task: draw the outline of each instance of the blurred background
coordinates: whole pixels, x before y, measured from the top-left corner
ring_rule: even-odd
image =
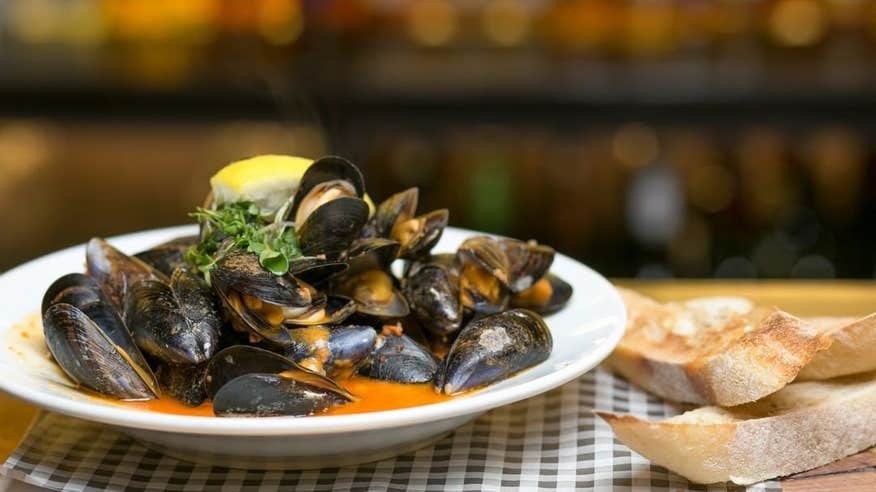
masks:
[[[449,207],[452,224],[546,242],[612,276],[641,277],[874,278],[876,265],[876,0],[0,0],[0,270],[60,247],[101,236],[181,223],[206,194],[208,177],[227,162],[260,153],[287,153],[315,157],[329,153],[344,155],[363,166],[371,195],[378,200],[404,187],[420,186],[422,208]]]

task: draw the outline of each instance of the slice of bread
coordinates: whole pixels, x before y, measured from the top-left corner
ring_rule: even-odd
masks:
[[[648,459],[698,483],[709,483],[729,481],[739,484],[749,484],[814,468],[876,445],[876,373],[867,373],[828,381],[796,382],[761,400],[732,408],[702,407],[659,422],[644,420],[634,416],[595,412],[609,423],[620,441]]]
[[[618,288],[628,310],[627,332],[607,361],[608,365],[632,382],[661,397],[680,402],[731,406],[753,401],[775,392],[794,380],[801,368],[809,362],[817,351],[826,348],[829,343],[817,330],[801,320],[776,308],[757,308],[748,299],[736,297],[710,297],[662,304],[628,289]]]
[[[798,379],[805,380],[819,380],[876,370],[876,313],[862,318],[850,318],[832,317],[810,318],[806,320],[820,332],[826,335],[830,342],[830,346],[825,350],[817,352],[813,358],[799,373]]]

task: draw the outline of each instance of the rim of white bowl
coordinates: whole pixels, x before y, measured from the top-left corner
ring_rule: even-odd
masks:
[[[608,294],[604,302],[611,304],[616,317],[610,335],[592,349],[582,353],[580,357],[538,378],[503,388],[474,393],[442,402],[399,409],[353,414],[304,417],[224,418],[188,416],[146,411],[69,398],[30,388],[13,380],[0,381],[0,389],[44,409],[83,419],[122,427],[154,431],[202,435],[263,436],[304,435],[353,432],[405,426],[481,413],[547,392],[580,376],[597,365],[607,357],[621,339],[626,322],[626,310],[620,297],[607,279],[586,265],[557,252],[557,256],[581,266]],[[138,236],[157,235],[169,237],[195,233],[194,226],[188,225],[142,231],[108,238],[109,242],[124,241],[136,241]],[[81,249],[84,245],[76,245],[27,262],[0,275],[0,283],[7,276],[36,263]],[[466,229],[447,227],[459,233],[485,235],[481,232]]]

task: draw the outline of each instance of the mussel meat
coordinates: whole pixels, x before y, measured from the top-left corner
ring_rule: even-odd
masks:
[[[389,238],[392,230],[400,217],[410,218],[416,215],[418,199],[418,188],[413,187],[406,190],[394,194],[382,202],[378,205],[374,214],[364,228],[362,232],[362,238]]]
[[[548,358],[552,349],[552,338],[549,330],[542,317],[531,311],[523,309],[514,309],[474,320],[462,329],[444,360],[441,369],[436,378],[436,387],[445,394],[453,395],[493,383],[507,378],[522,370],[542,362]]]
[[[457,267],[459,271],[459,284],[461,304],[466,308],[477,313],[495,313],[504,310],[507,306],[509,298],[508,279],[509,262],[504,252],[494,239],[484,236],[479,236],[464,241],[457,251]]]
[[[573,290],[572,286],[554,274],[548,273],[546,276],[536,282],[532,287],[519,293],[513,295],[510,302],[513,307],[527,308],[536,312],[544,315],[553,313],[562,309],[572,296]]]
[[[361,314],[381,318],[399,318],[407,316],[410,311],[409,306],[403,295],[396,287],[392,276],[383,270],[372,269],[363,271],[354,275],[346,275],[338,284],[337,291],[341,294],[349,297],[357,302],[357,311]]]
[[[289,215],[294,218],[295,224],[303,224],[312,213],[325,203],[341,197],[353,197],[362,198],[364,194],[364,179],[360,170],[353,164],[347,160],[336,156],[328,156],[317,160],[310,165],[303,175],[293,200]]]

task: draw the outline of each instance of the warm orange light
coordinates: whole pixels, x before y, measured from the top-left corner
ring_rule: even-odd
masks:
[[[459,15],[455,6],[447,0],[418,0],[410,4],[407,19],[407,29],[411,38],[418,43],[426,46],[435,47],[448,44],[457,34],[459,27]]]
[[[531,27],[531,19],[526,7],[520,0],[491,0],[484,6],[481,21],[483,31],[487,38],[494,43],[501,46],[514,46],[522,44],[529,35]]]
[[[769,29],[772,36],[779,44],[793,47],[810,46],[821,40],[825,33],[826,25],[826,18],[825,13],[819,3],[814,0],[783,0],[775,5],[769,17]]]

